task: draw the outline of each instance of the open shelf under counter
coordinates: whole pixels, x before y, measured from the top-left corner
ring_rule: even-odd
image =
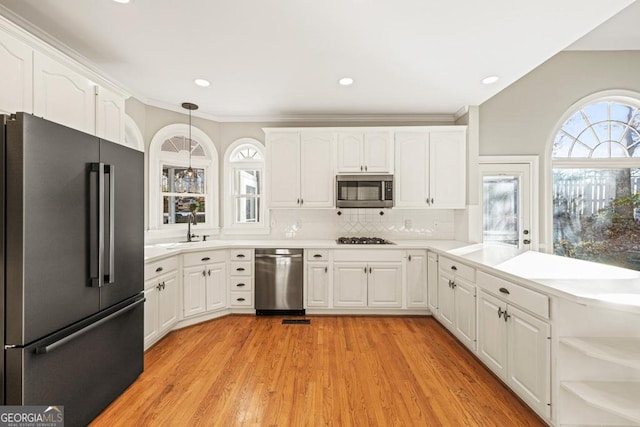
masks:
[[[640,338],[612,337],[564,337],[560,339],[561,343],[570,347],[591,357],[631,368],[640,370]]]
[[[640,407],[637,402],[640,402],[640,382],[607,382],[591,381],[587,382],[575,381],[566,381],[561,383],[561,387],[584,401],[591,406],[621,417],[636,423],[640,424]]]

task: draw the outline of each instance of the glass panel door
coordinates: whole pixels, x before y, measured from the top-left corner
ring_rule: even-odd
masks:
[[[530,191],[530,166],[526,164],[480,164],[481,184],[481,202],[483,243],[499,243],[525,249],[530,249],[532,241],[530,225],[531,212]]]

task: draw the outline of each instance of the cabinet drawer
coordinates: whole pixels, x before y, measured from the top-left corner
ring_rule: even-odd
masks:
[[[231,277],[229,281],[230,285],[231,292],[238,291],[251,291],[253,287],[252,278],[245,276],[237,276],[235,277]]]
[[[232,261],[238,260],[239,261],[246,261],[253,260],[253,249],[231,249],[233,250],[229,250],[230,257],[228,258]]]
[[[475,269],[464,264],[458,262],[446,257],[440,256],[439,259],[439,263],[440,269],[465,279],[472,282],[475,282]]]
[[[510,303],[521,307],[537,315],[549,320],[549,297],[536,291],[531,290],[519,285],[496,277],[483,272],[478,272],[477,281],[477,285],[482,288]]]
[[[177,257],[172,257],[145,264],[144,272],[144,276],[145,280],[151,279],[168,272],[177,269]]]
[[[218,250],[216,251],[207,251],[184,254],[183,259],[184,266],[189,266],[202,265],[215,262],[226,262],[226,251],[222,250]]]
[[[230,267],[229,271],[231,276],[252,276],[253,272],[253,262],[249,261],[235,261],[230,263]]]
[[[312,249],[304,251],[306,252],[306,257],[307,261],[328,261],[329,259],[329,250],[321,249]]]
[[[251,292],[242,292],[232,291],[230,294],[230,305],[236,307],[253,307],[252,294]]]

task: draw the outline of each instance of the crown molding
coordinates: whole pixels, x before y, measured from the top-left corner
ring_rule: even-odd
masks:
[[[454,120],[455,121],[457,121],[458,120],[469,112],[469,106],[463,106],[457,111],[453,114]]]

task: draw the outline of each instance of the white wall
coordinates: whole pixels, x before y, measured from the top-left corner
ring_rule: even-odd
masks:
[[[574,104],[583,98],[594,93],[609,90],[628,90],[640,92],[640,51],[600,51],[596,52],[568,51],[559,53],[522,78],[481,105],[479,113],[480,155],[538,155],[540,159],[540,222],[539,227],[541,250],[548,244],[544,230],[552,225],[545,224],[546,209],[550,209],[551,195],[545,193],[546,187],[545,180],[550,179],[548,170],[550,163],[548,148],[564,113]]]

